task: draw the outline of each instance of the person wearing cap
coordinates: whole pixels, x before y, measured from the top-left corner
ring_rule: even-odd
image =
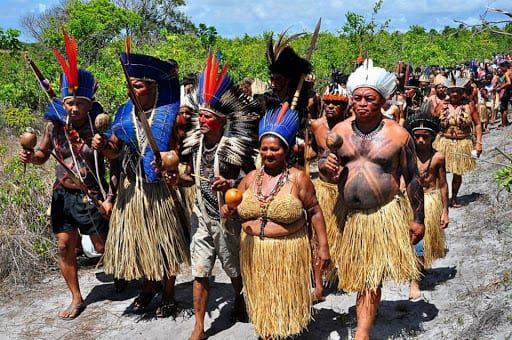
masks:
[[[475,160],[472,155],[479,156],[482,151],[482,127],[479,116],[473,101],[464,101],[464,92],[469,80],[465,78],[447,78],[443,84],[447,87],[449,99],[443,103],[441,103],[433,110],[433,114],[440,118],[440,135],[434,146],[438,150],[444,153],[446,158],[446,171],[453,174],[451,186],[451,196],[449,204],[454,208],[460,208],[461,204],[458,202],[457,197],[462,181],[462,175],[475,168]],[[475,139],[473,143],[473,130]]]
[[[246,321],[247,315],[242,292],[242,282],[239,257],[241,221],[236,219],[222,219],[220,213],[220,208],[224,203],[226,190],[237,187],[243,176],[254,169],[254,159],[256,155],[257,127],[261,106],[252,98],[243,93],[241,88],[235,85],[227,72],[228,66],[220,67],[220,52],[216,54],[210,51],[205,69],[199,80],[199,103],[198,118],[193,118],[193,128],[182,143],[182,154],[185,158],[185,170],[180,175],[178,184],[184,186],[195,186],[195,197],[191,221],[191,240],[190,249],[192,261],[193,293],[195,324],[190,339],[194,340],[207,338],[204,326],[204,321],[208,305],[209,293],[209,282],[217,257],[226,273],[230,277],[234,292],[235,301],[231,314],[232,321]],[[222,68],[223,72],[215,73]]]
[[[338,83],[335,82],[328,85],[322,97],[322,104],[323,108],[322,117],[313,121],[311,125],[311,129],[313,134],[313,146],[318,155],[322,155],[328,147],[326,141],[330,132],[335,126],[346,118],[346,113],[349,102],[349,94],[347,90]],[[328,176],[320,172],[318,178],[314,180],[316,194],[326,222],[334,220],[331,218],[338,195],[338,179],[337,174],[333,176]],[[317,266],[314,267],[315,287],[313,294],[313,301],[317,302],[325,300],[323,296],[323,283],[321,269]],[[335,225],[328,224],[327,228],[328,242],[331,247],[336,248],[341,240],[341,235]],[[324,276],[327,281],[331,282],[335,280],[335,262],[325,273]],[[313,245],[316,250],[316,244]]]
[[[72,320],[79,316],[86,307],[79,287],[78,270],[75,249],[80,241],[80,234],[89,235],[96,252],[103,253],[108,229],[108,217],[112,209],[113,189],[109,189],[107,196],[104,189],[108,187],[105,178],[106,172],[104,156],[91,147],[92,138],[97,131],[94,125],[95,117],[104,111],[94,99],[97,83],[92,74],[86,70],[78,69],[76,65],[68,67],[60,53],[54,48],[55,53],[63,65],[60,88],[62,100],[56,98],[50,104],[45,117],[48,121],[39,147],[33,151],[21,151],[19,155],[21,162],[42,165],[53,155],[62,161],[55,166],[56,175],[51,202],[51,223],[53,232],[57,238],[59,267],[72,296],[71,304],[58,315],[64,320]],[[76,46],[64,31],[67,56],[70,61],[76,60]],[[90,197],[93,196],[99,202],[104,201],[99,208]]]
[[[324,218],[316,197],[312,181],[304,172],[289,165],[288,157],[295,142],[295,136],[299,128],[299,120],[296,112],[288,108],[287,102],[283,107],[268,111],[259,123],[259,151],[263,165],[260,169],[254,170],[245,176],[237,188],[243,193],[242,200],[236,209],[229,209],[225,204],[222,208],[223,215],[232,218],[237,216],[243,219],[240,249],[240,260],[247,307],[256,335],[264,339],[283,339],[299,334],[306,328],[312,318],[311,271],[312,256],[308,238],[308,225],[307,220],[311,222],[319,248],[315,255],[315,266],[323,270],[330,261]]]
[[[420,271],[430,268],[435,260],[445,257],[445,235],[444,230],[448,225],[448,187],[446,178],[445,159],[444,154],[434,149],[432,145],[439,131],[439,119],[431,114],[430,104],[424,104],[415,114],[409,117],[405,125],[411,135],[414,139],[417,158],[417,164],[420,176],[420,181],[424,191],[425,231],[423,239],[415,245],[416,255],[419,259],[418,263]],[[412,279],[410,285],[409,300],[415,302],[422,299],[419,279]]]
[[[174,315],[177,311],[174,296],[174,288],[176,276],[180,271],[181,263],[190,264],[188,218],[183,212],[182,201],[173,186],[177,175],[171,171],[162,171],[155,162],[154,150],[149,146],[148,138],[152,137],[162,156],[171,150],[175,122],[179,107],[180,91],[177,75],[177,64],[174,60],[166,61],[147,55],[132,53],[128,50],[120,55],[133,92],[129,91],[129,100],[119,108],[112,126],[112,134],[109,139],[99,135],[95,137],[95,147],[111,159],[117,159],[121,165],[119,172],[120,181],[119,190],[110,222],[110,232],[107,239],[104,261],[104,270],[118,278],[128,281],[142,279],[142,288],[132,305],[134,312],[145,312],[156,295],[161,291],[161,297],[156,310],[156,316],[164,318]],[[150,136],[141,126],[139,114],[145,114],[150,128]],[[135,101],[140,104],[140,108],[136,107]]]
[[[369,339],[371,330],[381,298],[382,281],[391,280],[398,284],[420,278],[412,245],[422,240],[424,229],[423,189],[420,182],[413,139],[406,130],[390,119],[383,119],[381,107],[396,88],[396,77],[382,68],[373,66],[371,59],[366,61],[349,76],[347,87],[352,95],[354,116],[336,125],[331,132],[340,136],[344,143],[334,152],[327,149],[320,159],[320,171],[329,177],[340,172],[338,185],[340,193],[334,211],[336,222],[343,235],[340,249],[331,251],[331,255],[338,265],[338,288],[347,292],[357,292],[356,304],[357,324],[355,339]],[[400,188],[400,179],[403,175],[410,204],[405,199]]]

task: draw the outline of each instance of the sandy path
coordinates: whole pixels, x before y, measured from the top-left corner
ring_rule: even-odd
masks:
[[[383,291],[383,298],[371,337],[377,339],[507,339],[512,337],[512,279],[511,272],[512,228],[511,194],[498,190],[493,182],[494,174],[500,167],[480,161],[476,170],[464,178],[460,194],[463,208],[450,210],[450,224],[447,230],[447,244],[449,251],[446,257],[436,262],[421,284],[425,301],[414,303],[408,302],[408,287],[385,283]],[[144,315],[129,314],[131,304],[138,291],[140,282],[131,282],[124,293],[116,294],[113,289],[112,280],[104,274],[101,267],[85,266],[79,272],[81,288],[88,306],[81,316],[73,321],[62,321],[56,316],[70,301],[63,280],[57,272],[50,273],[44,281],[28,289],[19,289],[17,295],[3,300],[0,306],[0,338],[41,339],[77,338],[82,339],[187,339],[193,327],[191,278],[187,267],[177,279],[176,298],[182,311],[175,319],[155,319],[153,307]],[[327,289],[329,293],[325,302],[315,305],[315,320],[299,339],[347,339],[355,330],[355,296],[343,294]],[[255,339],[251,324],[241,323],[231,324],[228,319],[233,300],[229,280],[217,266],[211,287],[211,294],[206,324],[211,339]],[[493,130],[484,136],[484,159],[507,162],[493,147],[512,154],[512,144],[509,143],[512,131],[511,126],[503,131]],[[155,298],[151,304],[155,307],[159,300]]]

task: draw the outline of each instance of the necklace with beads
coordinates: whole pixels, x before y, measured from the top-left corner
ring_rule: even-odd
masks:
[[[264,167],[261,168],[256,178],[256,185],[257,189],[256,193],[256,197],[259,201],[261,218],[260,231],[259,237],[262,239],[264,238],[264,230],[268,221],[267,211],[270,204],[277,195],[281,189],[287,181],[289,174],[289,170],[285,165],[285,167],[279,176],[278,180],[273,188],[267,196],[262,193],[262,188],[264,173]]]
[[[353,130],[356,135],[365,140],[372,140],[374,136],[378,134],[382,129],[384,126],[384,121],[385,120],[381,119],[380,123],[372,130],[366,133],[364,132],[359,129],[355,120],[353,120],[351,124]]]

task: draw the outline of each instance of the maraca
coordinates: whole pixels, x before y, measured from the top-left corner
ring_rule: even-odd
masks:
[[[343,142],[342,138],[339,134],[335,133],[328,133],[328,134],[326,138],[326,145],[328,148],[332,153],[336,153],[338,149],[342,146]]]
[[[337,150],[341,147],[343,143],[343,139],[342,138],[339,134],[335,133],[328,133],[327,137],[326,138],[326,145],[332,154],[337,154]],[[337,174],[333,176],[333,179],[337,179],[338,175]]]
[[[179,158],[177,154],[174,150],[170,150],[170,151],[161,153],[162,157],[162,164],[164,169],[168,171],[175,171],[178,169],[179,163]]]
[[[99,133],[103,134],[110,129],[111,125],[111,121],[109,116],[105,113],[101,113],[96,116],[95,121],[95,126]]]
[[[34,129],[28,126],[20,137],[20,143],[23,149],[26,153],[31,152],[33,152],[35,147],[37,143],[37,136]],[[24,163],[24,174],[26,171],[26,163]]]
[[[242,202],[243,196],[242,192],[239,190],[235,188],[229,188],[225,193],[225,202],[230,209],[234,209]]]

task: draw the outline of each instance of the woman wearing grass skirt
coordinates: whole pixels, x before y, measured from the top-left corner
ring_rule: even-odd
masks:
[[[285,338],[301,332],[311,320],[311,253],[306,220],[310,218],[318,240],[319,248],[316,261],[318,266],[325,267],[330,260],[323,215],[316,198],[312,182],[302,171],[287,166],[286,158],[295,140],[295,136],[298,129],[298,118],[296,112],[288,109],[286,102],[282,108],[268,112],[260,122],[259,129],[260,144],[258,149],[264,166],[251,172],[243,179],[238,188],[243,194],[243,200],[236,210],[243,220],[241,240],[240,261],[246,301],[249,316],[254,326],[256,334],[264,338]],[[225,205],[222,209],[223,216],[233,216],[236,209],[230,209]]]

